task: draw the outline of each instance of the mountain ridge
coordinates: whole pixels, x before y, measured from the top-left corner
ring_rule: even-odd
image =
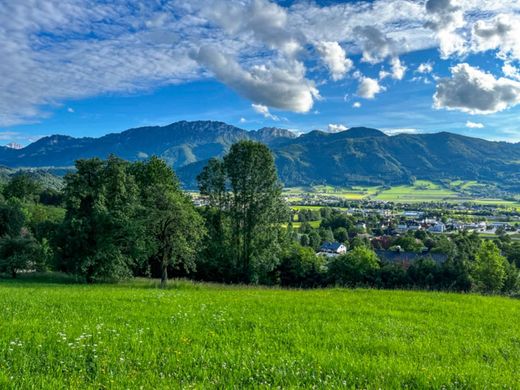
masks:
[[[76,159],[94,157],[106,158],[110,153],[131,161],[143,160],[155,155],[163,158],[175,168],[184,184],[190,187],[195,185],[194,178],[208,159],[223,156],[234,142],[245,139],[260,141],[268,145],[273,152],[281,180],[289,186],[319,184],[343,185],[364,184],[399,184],[411,182],[415,178],[438,180],[449,179],[481,180],[494,182],[509,188],[520,189],[520,143],[497,142],[446,132],[422,134],[410,134],[388,135],[379,130],[365,127],[355,127],[345,131],[332,133],[316,130],[298,135],[286,129],[267,127],[249,131],[219,121],[180,121],[164,126],[148,126],[129,129],[119,133],[111,133],[98,138],[85,137],[79,138],[63,135],[54,135],[43,138],[19,150],[4,147],[0,148],[0,164],[11,167],[59,167],[72,166]]]

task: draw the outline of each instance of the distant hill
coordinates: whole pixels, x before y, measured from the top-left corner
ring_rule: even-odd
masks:
[[[288,186],[319,184],[343,185],[362,184],[394,184],[409,183],[415,178],[432,180],[451,179],[477,180],[493,182],[511,190],[520,191],[520,144],[488,141],[445,132],[432,134],[404,134],[389,136],[376,129],[359,127],[336,133],[328,133],[317,130],[298,136],[289,130],[276,128],[264,128],[254,131],[247,131],[221,122],[207,121],[182,121],[165,126],[141,127],[96,138],[76,138],[58,135],[43,138],[19,150],[0,146],[0,165],[11,167],[71,167],[78,158],[99,157],[104,158],[112,153],[130,161],[143,160],[153,155],[162,157],[175,168],[183,183],[188,186],[195,185],[194,179],[209,158],[224,155],[232,144],[243,139],[251,139],[266,143],[273,151],[281,180]]]
[[[51,170],[35,168],[31,169],[16,169],[0,166],[0,187],[5,184],[14,176],[22,173],[27,174],[40,184],[43,189],[59,189],[63,188],[64,182],[61,176],[67,172],[60,172]]]

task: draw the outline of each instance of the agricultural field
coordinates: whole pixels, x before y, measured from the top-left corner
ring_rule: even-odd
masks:
[[[494,205],[513,208],[520,209],[520,202],[495,198],[472,195],[472,191],[486,188],[486,185],[475,181],[464,181],[458,180],[443,184],[435,183],[425,180],[418,180],[412,185],[404,185],[388,187],[360,186],[354,186],[350,188],[345,188],[321,185],[310,187],[296,187],[284,189],[284,194],[290,202],[300,202],[308,195],[320,198],[331,197],[335,197],[341,200],[361,200],[366,199],[388,201],[399,203],[440,202],[459,203],[470,202],[483,205]]]
[[[375,199],[380,200],[399,202],[420,202],[443,201],[451,201],[460,199],[460,195],[454,191],[443,187],[442,186],[431,182],[418,180],[412,185],[395,186],[379,192]]]
[[[520,330],[517,325],[520,314],[520,301],[510,298],[428,292],[329,289],[321,290],[291,290],[199,284],[181,281],[173,282],[167,290],[158,289],[155,281],[139,280],[117,285],[81,285],[24,280],[18,281],[0,280],[0,389],[34,388],[56,389],[65,388],[234,388],[275,386],[293,388],[517,388],[520,381]]]
[[[284,189],[284,194],[292,199],[301,200],[304,194],[322,197],[326,197],[328,196],[340,198],[344,200],[360,200],[375,195],[378,190],[378,187],[368,187],[354,186],[350,188],[346,188],[323,185],[316,185],[318,186],[306,187],[291,187]]]

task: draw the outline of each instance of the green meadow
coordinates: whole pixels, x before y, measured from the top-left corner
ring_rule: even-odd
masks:
[[[345,188],[321,185],[309,187],[298,187],[288,188],[284,190],[284,194],[288,196],[290,201],[297,202],[303,199],[304,194],[311,194],[319,197],[330,196],[336,197],[345,200],[359,200],[368,199],[394,202],[400,203],[440,202],[459,203],[470,202],[485,205],[494,205],[515,208],[520,208],[520,202],[493,198],[484,198],[469,195],[467,191],[472,188],[483,187],[487,185],[473,181],[467,181],[457,180],[445,185],[431,182],[426,180],[418,180],[412,185],[403,185],[388,187],[364,186],[354,186],[350,188]]]
[[[0,280],[0,389],[102,389],[141,388],[145,389],[281,387],[286,388],[428,388],[437,389],[518,388],[520,381],[520,327],[520,301],[511,298],[426,292],[329,289],[319,290],[291,290],[199,284],[182,281],[173,282],[167,290],[158,289],[155,281],[141,280],[115,285],[85,285],[24,280],[18,281]]]

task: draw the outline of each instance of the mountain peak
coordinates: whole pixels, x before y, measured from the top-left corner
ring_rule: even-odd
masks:
[[[263,128],[256,130],[250,132],[251,135],[257,140],[261,142],[268,143],[276,139],[282,138],[285,139],[291,139],[299,137],[297,134],[289,130],[280,128],[272,127],[263,127]]]
[[[381,131],[376,129],[364,127],[352,127],[345,131],[344,131],[340,133],[345,135],[345,137],[352,138],[378,137],[387,137],[387,135]]]

